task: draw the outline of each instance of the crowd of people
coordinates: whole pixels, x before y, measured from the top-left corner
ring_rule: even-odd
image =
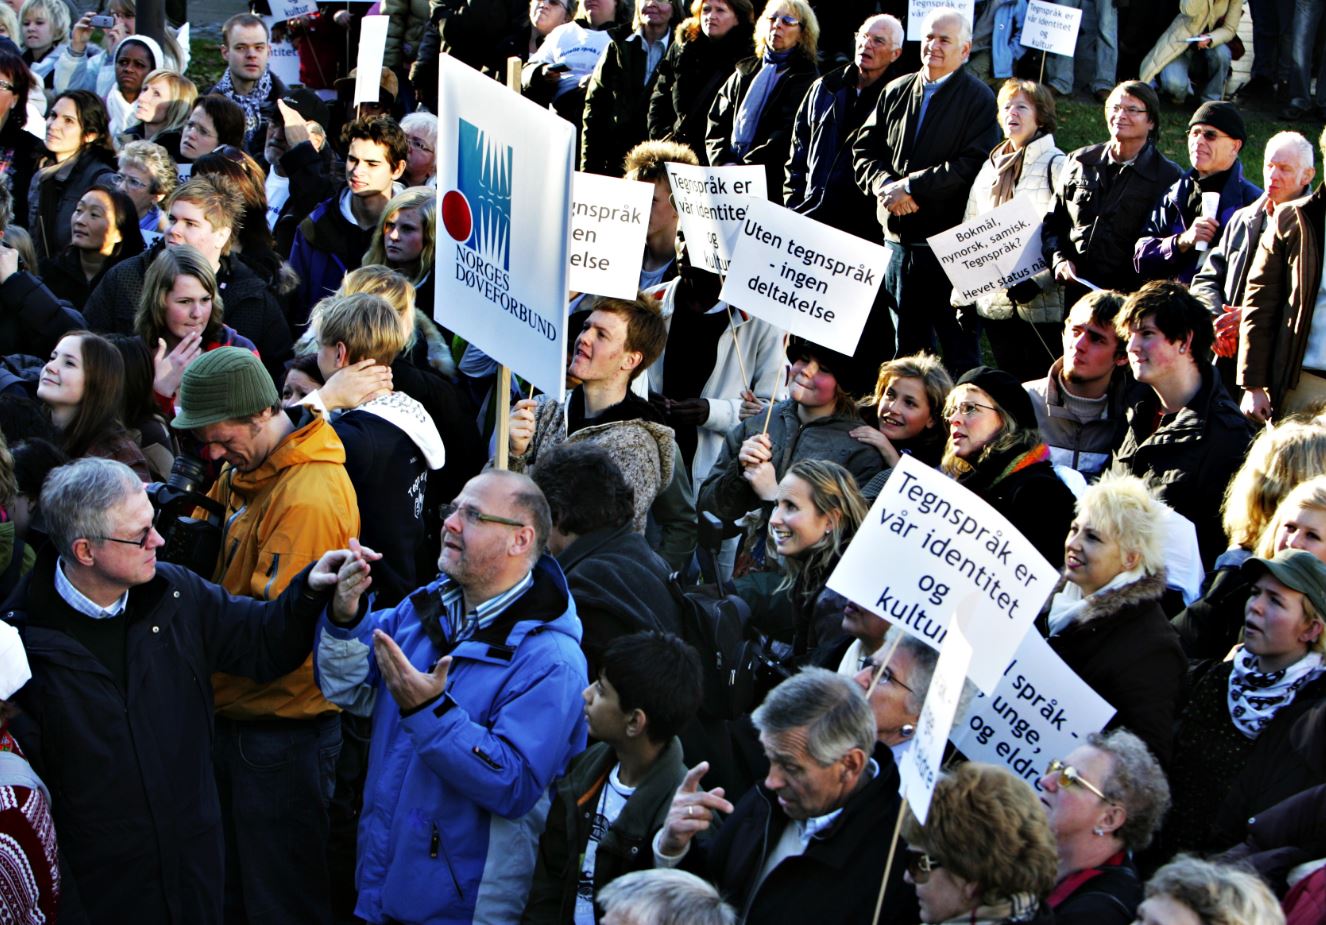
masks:
[[[1077,54],[1041,61],[1018,44],[1026,4],[980,0],[974,19],[943,7],[910,24],[896,1],[606,0],[390,0],[331,5],[287,21],[242,12],[222,25],[223,76],[206,91],[190,79],[186,6],[169,1],[163,37],[138,34],[132,0],[81,13],[60,0],[0,3],[0,739],[0,920],[22,922],[724,925],[741,922],[1273,925],[1326,922],[1326,307],[1321,268],[1326,207],[1310,138],[1285,130],[1267,140],[1258,177],[1243,112],[1227,95],[1242,3],[1196,0],[1179,10],[1082,0]],[[932,642],[827,586],[904,455],[989,503],[1061,576],[1031,628],[1114,717],[1034,778],[949,751],[925,815],[912,813],[898,792],[939,656]],[[435,290],[438,175],[437,58],[444,53],[502,80],[510,57],[525,61],[518,92],[575,124],[579,169],[653,185],[636,299],[568,293],[565,398],[504,381]],[[691,263],[669,184],[667,164],[761,166],[771,201],[885,248],[877,296],[852,354],[789,335],[719,296],[721,279]],[[1017,198],[1042,217],[1043,270],[965,305],[927,239]],[[1254,67],[1239,102],[1280,99],[1286,121],[1320,115],[1326,82],[1311,88],[1319,3],[1253,4]],[[1057,100],[1076,93],[1103,105],[1103,141],[1067,152],[1056,146]],[[390,17],[381,75],[351,71],[362,12]],[[1185,107],[1187,166],[1161,153],[1162,97]],[[292,90],[270,68],[273,41],[293,43],[301,77]],[[356,82],[377,77],[378,102],[353,105]]]

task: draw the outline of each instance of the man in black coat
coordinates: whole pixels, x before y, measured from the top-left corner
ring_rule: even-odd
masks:
[[[890,254],[882,285],[884,300],[868,320],[858,352],[873,361],[933,348],[937,333],[946,366],[955,377],[980,363],[979,332],[974,323],[962,324],[949,302],[951,284],[925,239],[961,223],[972,182],[1000,137],[993,91],[963,68],[971,49],[971,24],[951,10],[936,10],[926,18],[921,70],[889,83],[876,107],[858,133],[853,148],[856,181],[863,191],[877,200],[877,213]],[[896,330],[885,305],[897,320]]]
[[[743,915],[746,925],[815,921],[870,922],[890,845],[887,833],[900,810],[899,777],[888,746],[876,746],[876,721],[863,693],[852,681],[823,668],[806,668],[774,689],[751,717],[771,766],[764,782],[747,792],[734,807],[719,789],[704,791],[698,786],[709,766],[705,761],[691,769],[675,796],[665,825],[653,842],[655,867],[685,867],[713,882]],[[884,902],[885,922],[915,921],[915,906],[903,881],[902,864],[894,863]],[[851,745],[830,762],[819,760],[826,746],[824,726],[851,730]],[[693,841],[696,834],[709,828],[715,811],[729,814],[715,838]]]
[[[212,760],[213,700],[210,674],[222,670],[268,681],[295,669],[310,653],[314,626],[348,552],[329,552],[273,602],[234,597],[182,567],[155,561],[164,541],[154,527],[154,510],[137,476],[123,463],[88,457],[52,471],[40,498],[52,543],[6,605],[5,620],[18,626],[31,665],[32,679],[14,698],[21,710],[12,727],[50,791],[62,858],[61,923],[221,923],[224,873],[222,827]]]

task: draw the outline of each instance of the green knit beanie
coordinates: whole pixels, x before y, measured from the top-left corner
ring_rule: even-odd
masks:
[[[176,429],[187,430],[256,414],[279,403],[279,396],[269,375],[259,359],[249,350],[237,347],[220,347],[205,354],[192,362],[187,368],[182,379],[178,396],[180,411],[171,423]]]

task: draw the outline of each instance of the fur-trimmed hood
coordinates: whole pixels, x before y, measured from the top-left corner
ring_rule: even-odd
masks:
[[[1079,627],[1101,618],[1113,616],[1124,610],[1149,602],[1161,600],[1166,590],[1166,572],[1162,566],[1157,572],[1147,575],[1132,583],[1086,598],[1081,613],[1071,626],[1065,628],[1065,632],[1071,631],[1074,626]],[[1066,576],[1059,580],[1050,601],[1065,588],[1069,581]],[[1049,612],[1049,601],[1042,618]]]

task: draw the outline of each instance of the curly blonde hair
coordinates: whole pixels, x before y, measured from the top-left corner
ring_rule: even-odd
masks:
[[[1222,522],[1231,546],[1252,549],[1273,517],[1280,502],[1296,485],[1317,474],[1326,472],[1326,427],[1308,422],[1289,420],[1267,426],[1253,441],[1243,464],[1228,484],[1222,504]]]
[[[1148,882],[1145,888],[1145,898],[1167,897],[1187,907],[1206,925],[1284,925],[1285,919],[1279,902],[1263,881],[1252,872],[1235,866],[1215,863],[1184,855],[1161,867]]]

